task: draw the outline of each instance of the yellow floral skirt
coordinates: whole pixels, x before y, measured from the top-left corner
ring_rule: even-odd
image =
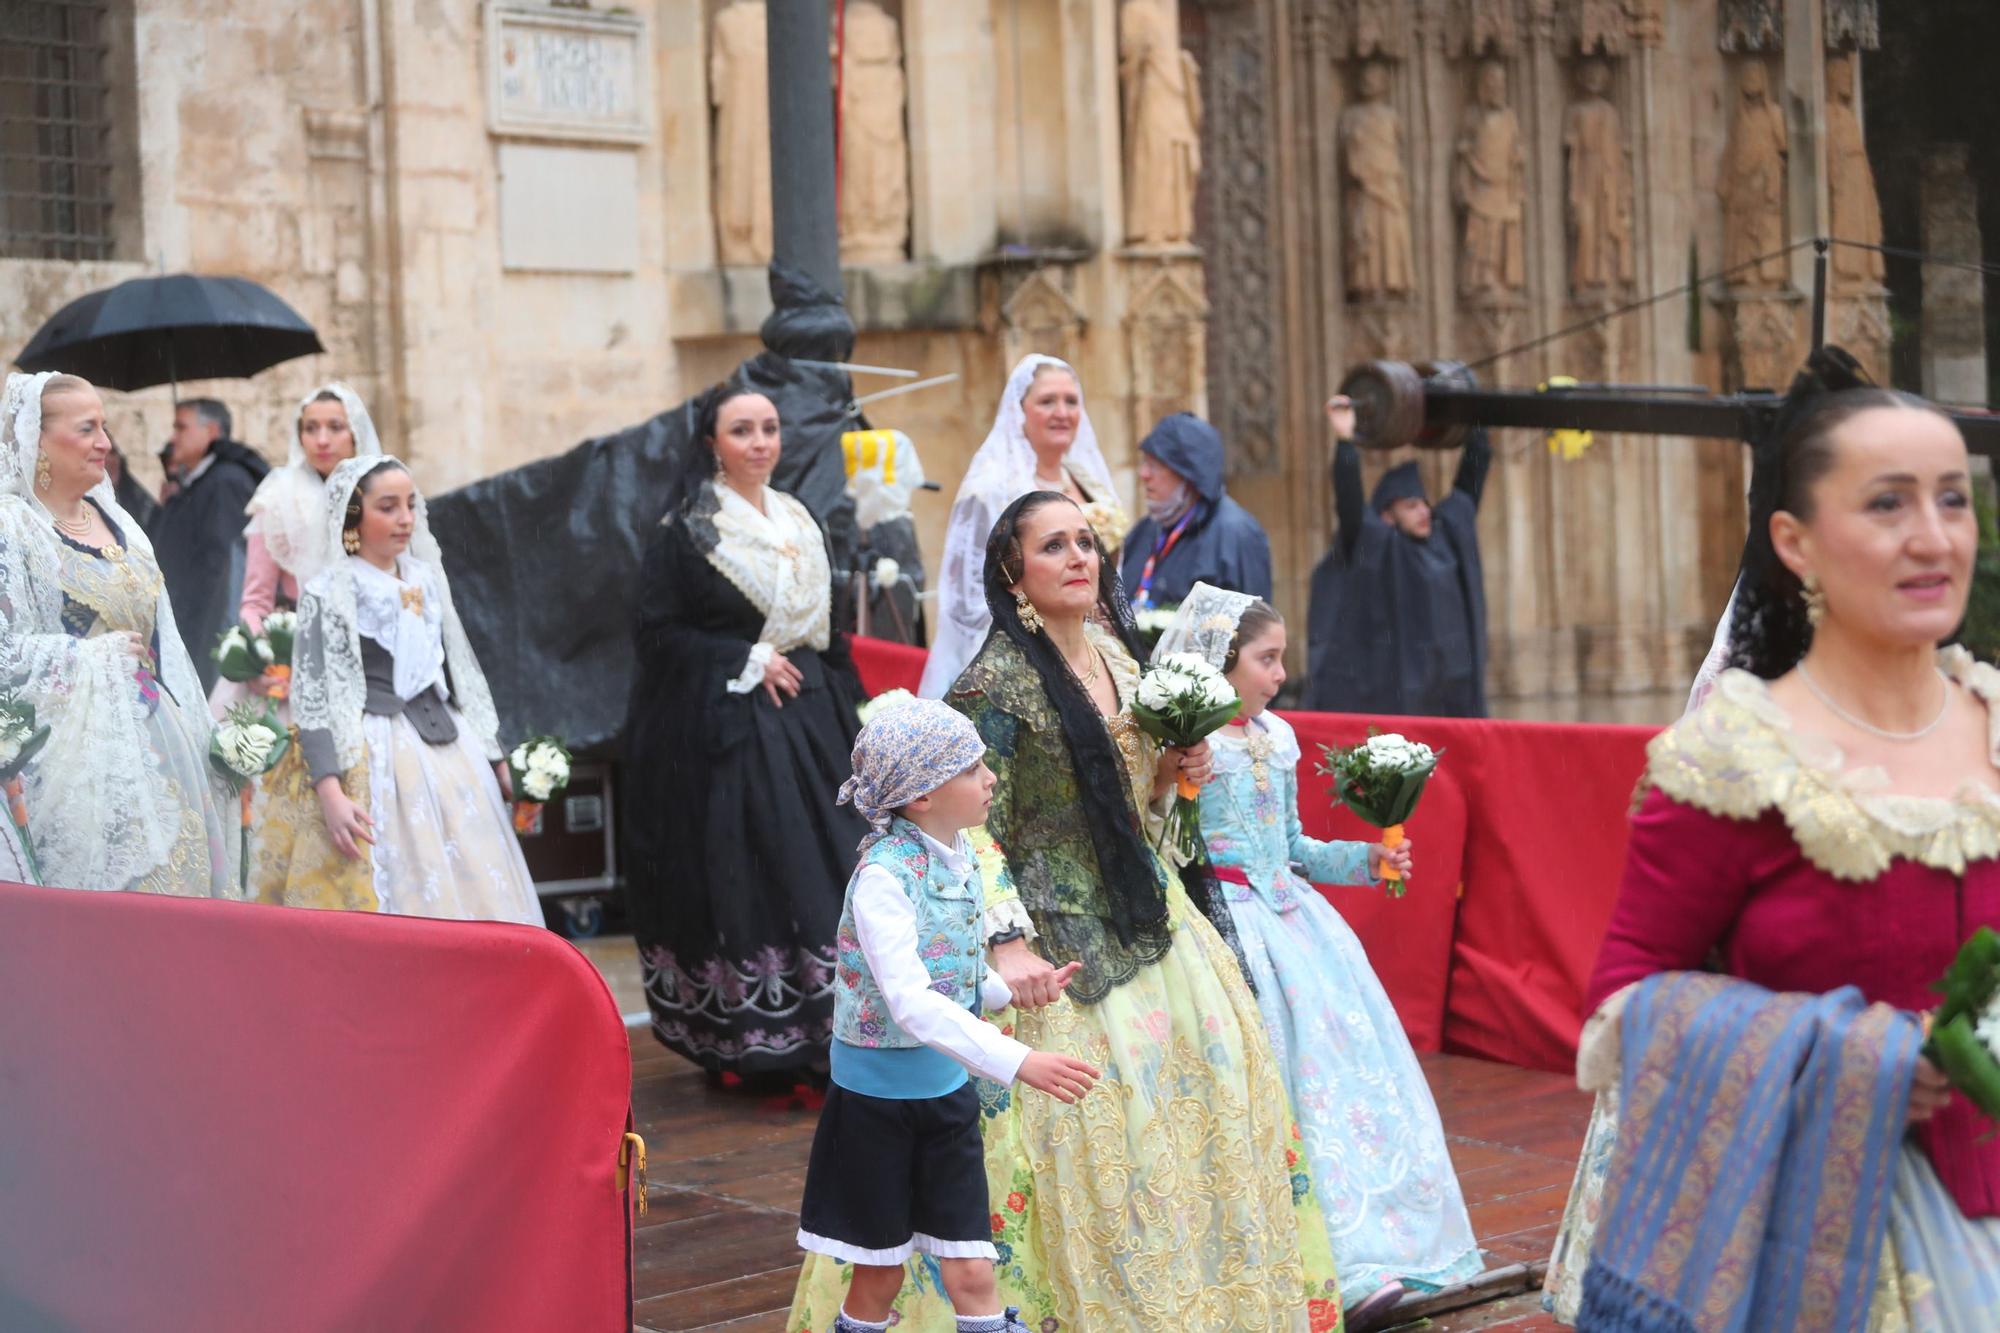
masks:
[[[273,769],[259,778],[252,800],[250,900],[267,904],[341,910],[378,911],[369,847],[362,845],[360,859],[348,859],[336,850],[327,832],[321,809],[294,727],[290,746]],[[369,808],[369,768],[366,757],[341,777],[343,789],[363,809]]]
[[[1185,1328],[1326,1333],[1341,1326],[1341,1304],[1329,1242],[1259,1010],[1227,945],[1174,884],[1168,892],[1176,939],[1169,954],[1091,1006],[1062,1001],[1043,1010],[996,1015],[1026,1045],[1081,1057],[1103,1071],[1104,1080],[1074,1107],[1027,1088],[982,1086],[987,1177],[1001,1301],[1039,1333]],[[794,1333],[820,1333],[832,1325],[852,1270],[824,1256],[808,1255],[787,1326]],[[921,1254],[910,1260],[898,1308],[898,1333],[948,1333],[955,1325],[935,1261]]]

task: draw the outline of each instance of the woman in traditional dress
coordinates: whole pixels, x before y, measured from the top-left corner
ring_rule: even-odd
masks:
[[[218,897],[239,897],[236,800],[209,762],[211,725],[200,683],[179,635],[151,544],[114,498],[104,465],[111,448],[98,395],[88,383],[71,375],[9,375],[0,409],[0,687],[33,705],[51,737],[23,774],[25,806],[43,883],[64,887]]]
[[[282,886],[260,886],[260,898],[297,905],[371,910],[406,915],[544,924],[538,898],[512,827],[507,801],[509,781],[491,695],[453,604],[440,552],[428,526],[423,498],[399,460],[382,455],[347,459],[327,479],[319,572],[302,588],[294,655],[293,712],[318,817],[274,798],[262,836],[269,843],[289,835]]]
[[[1066,362],[1054,357],[1031,353],[1013,367],[987,438],[970,462],[949,516],[939,591],[939,617],[919,690],[924,697],[942,697],[987,638],[991,622],[983,582],[986,541],[1000,512],[1021,495],[1040,489],[1062,494],[1087,509],[1109,555],[1114,552],[1128,525],[1113,490],[1108,469],[1084,405],[1078,375]]]
[[[1153,654],[1193,653],[1225,673],[1244,703],[1236,719],[1214,735],[1216,777],[1200,794],[1201,829],[1243,950],[1266,1027],[1292,1097],[1340,1275],[1350,1331],[1377,1326],[1406,1286],[1431,1290],[1475,1276],[1482,1266],[1437,1110],[1408,1037],[1356,934],[1312,884],[1378,884],[1385,858],[1408,873],[1408,844],[1394,851],[1366,842],[1322,842],[1302,834],[1297,802],[1298,741],[1289,724],[1267,708],[1285,681],[1286,628],[1272,607],[1248,594],[1195,583]]]
[[[698,441],[642,567],[637,637],[638,665],[625,732],[629,899],[655,1033],[660,1041],[725,1081],[780,1088],[823,1073],[833,1013],[834,938],[863,820],[834,800],[849,771],[860,693],[843,634],[834,628],[831,563],[824,535],[803,503],[767,484],[783,447],[778,414],[768,397],[733,383],[711,391],[701,407]]]
[[[1732,665],[1697,709],[1653,741],[1618,901],[1586,997],[1593,1012],[1579,1052],[1579,1081],[1601,1096],[1548,1281],[1551,1308],[1580,1327],[1959,1330],[2000,1327],[2000,1140],[1918,1051],[1933,989],[1970,931],[2000,922],[2000,673],[1941,643],[1962,621],[1979,541],[1965,444],[1952,421],[1919,399],[1868,387],[1818,394],[1811,374],[1795,386],[1782,428],[1756,455],[1750,534],[1730,637]],[[1714,956],[1722,975],[1695,972]]]
[[[1139,677],[1131,617],[1084,513],[1066,496],[1037,491],[1006,507],[992,531],[983,575],[994,630],[947,697],[978,725],[997,779],[987,827],[1005,856],[1005,871],[989,876],[987,931],[994,966],[1021,1002],[1051,1001],[1055,966],[1081,962],[1062,1000],[999,1019],[1030,1046],[1078,1057],[1103,1071],[1104,1083],[1074,1107],[988,1088],[985,1146],[1001,1295],[1029,1327],[1050,1330],[1330,1330],[1342,1312],[1328,1239],[1271,1045],[1235,953],[1206,912],[1228,925],[1203,861],[1177,875],[1156,854],[1144,820],[1180,773],[1207,780],[1209,747],[1163,751],[1139,729],[1129,710]],[[809,1257],[787,1329],[828,1327],[842,1286],[834,1265]],[[900,1300],[901,1328],[928,1333],[952,1329],[950,1306],[920,1267]]]

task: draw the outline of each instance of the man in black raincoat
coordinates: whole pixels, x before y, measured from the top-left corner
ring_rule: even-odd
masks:
[[[1433,506],[1425,496],[1416,463],[1409,461],[1384,474],[1364,509],[1360,450],[1352,441],[1355,414],[1349,399],[1337,396],[1326,409],[1337,441],[1332,477],[1338,525],[1334,543],[1314,571],[1310,604],[1308,679],[1303,706],[1315,710],[1396,715],[1485,716],[1486,609],[1475,518],[1492,451],[1484,428],[1474,428],[1465,444],[1451,494]]]
[[[211,653],[222,630],[237,622],[245,564],[245,507],[269,468],[254,450],[230,438],[230,413],[214,399],[193,399],[176,404],[172,441],[162,455],[167,477],[160,509],[146,525],[165,583],[179,631],[204,689],[212,689],[219,672]]]
[[[1191,414],[1178,412],[1163,419],[1141,443],[1139,477],[1146,514],[1126,537],[1120,559],[1124,586],[1135,607],[1177,606],[1197,581],[1267,599],[1273,590],[1269,539],[1256,518],[1225,492],[1222,439],[1210,424]]]

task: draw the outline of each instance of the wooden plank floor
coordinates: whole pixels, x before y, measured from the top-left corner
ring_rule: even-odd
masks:
[[[815,1112],[710,1090],[694,1067],[661,1049],[643,1027],[633,1031],[635,1117],[649,1147],[649,1214],[640,1219],[635,1246],[635,1326],[646,1333],[781,1333],[800,1261],[793,1238]],[[1447,1131],[1474,1227],[1490,1268],[1547,1258],[1589,1116],[1589,1102],[1570,1079],[1462,1057],[1438,1055],[1422,1058]],[[1557,1328],[1539,1309],[1539,1293],[1527,1293],[1435,1318],[1425,1327],[1432,1333],[1492,1330],[1519,1333]]]

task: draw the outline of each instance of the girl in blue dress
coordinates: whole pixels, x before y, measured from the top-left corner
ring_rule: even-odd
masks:
[[[1350,1328],[1373,1326],[1405,1287],[1434,1288],[1471,1278],[1483,1268],[1437,1112],[1411,1044],[1355,933],[1312,884],[1375,884],[1384,862],[1410,872],[1410,848],[1315,840],[1303,834],[1297,808],[1298,741],[1290,725],[1266,709],[1284,682],[1285,625],[1273,608],[1257,598],[1196,583],[1154,653],[1196,652],[1225,673],[1244,702],[1237,718],[1209,738],[1216,753],[1214,778],[1200,795],[1200,826],[1238,932],[1265,1023],[1291,1095],[1333,1246]]]

